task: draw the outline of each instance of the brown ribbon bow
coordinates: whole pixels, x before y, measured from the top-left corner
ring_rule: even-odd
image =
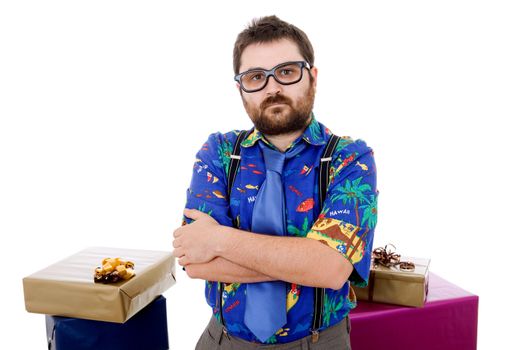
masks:
[[[377,266],[378,264],[382,265],[386,267],[390,267],[398,265],[400,262],[400,254],[394,252],[396,247],[392,244],[388,244],[383,247],[378,247],[373,250],[373,263]],[[389,245],[393,247],[394,251],[386,250]]]
[[[375,248],[373,251],[373,262],[376,267],[379,264],[388,267],[393,267],[399,265],[400,270],[410,271],[415,269],[415,263],[408,261],[400,261],[400,254],[394,252],[396,248],[393,244],[388,244],[383,247]],[[389,245],[393,247],[394,251],[387,249]]]

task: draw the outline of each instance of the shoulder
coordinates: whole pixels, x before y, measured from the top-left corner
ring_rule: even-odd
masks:
[[[236,129],[232,130],[225,133],[221,132],[218,131],[210,134],[207,139],[206,143],[211,147],[225,147],[230,144],[234,144],[237,138],[241,131]]]
[[[355,140],[348,136],[341,136],[334,152],[333,158],[338,159],[342,158],[343,159],[353,156],[352,158],[356,159],[368,155],[373,156],[373,150],[364,140],[360,139]]]
[[[219,173],[219,169],[225,171],[229,168],[230,157],[237,138],[241,130],[232,130],[226,133],[216,132],[210,134],[197,154],[197,159],[204,162],[209,165],[214,167],[215,173]]]
[[[370,178],[370,181],[375,178],[376,168],[373,151],[364,140],[360,139],[354,141],[351,137],[341,137],[332,157],[330,168],[330,183],[339,182],[347,179],[363,177]]]
[[[342,157],[346,158],[354,153],[354,157],[368,153],[372,153],[372,150],[363,139],[356,139],[348,135],[341,135],[337,133],[333,133],[330,128],[329,128],[320,122],[316,120],[310,127],[310,129],[318,129],[320,134],[319,138],[325,140],[323,141],[328,142],[331,136],[335,134],[340,138],[333,153],[332,158],[335,159]]]

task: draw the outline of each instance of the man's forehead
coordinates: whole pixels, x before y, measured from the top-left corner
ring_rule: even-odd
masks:
[[[288,39],[280,39],[276,41],[261,43],[253,43],[246,47],[241,56],[240,72],[255,68],[271,69],[278,64],[289,61],[302,61],[304,59],[300,53],[298,46],[292,41]]]

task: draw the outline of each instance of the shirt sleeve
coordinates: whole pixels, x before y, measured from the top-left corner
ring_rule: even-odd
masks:
[[[191,182],[187,192],[186,208],[192,209],[196,209],[213,217],[220,225],[232,227],[232,219],[230,213],[229,203],[227,197],[227,179],[225,169],[229,163],[231,151],[231,144],[223,134],[215,133],[210,135],[208,139],[197,153],[193,168],[193,172]],[[184,216],[182,224],[189,224],[194,221]]]
[[[350,283],[364,288],[368,283],[374,234],[377,219],[377,200],[378,192],[376,188],[376,168],[372,151],[363,140],[352,141],[347,138],[342,138],[334,155],[330,168],[329,184],[326,197],[321,213],[308,233],[306,237],[317,240],[336,250],[352,263],[354,269],[349,278]]]

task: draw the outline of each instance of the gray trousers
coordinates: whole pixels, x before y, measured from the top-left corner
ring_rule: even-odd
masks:
[[[224,333],[222,327],[216,319],[212,317],[208,325],[202,334],[196,346],[195,350],[245,350],[258,349],[301,350],[351,350],[350,339],[350,322],[347,316],[344,320],[333,326],[326,329],[319,333],[319,337],[317,342],[312,342],[312,336],[310,335],[292,342],[281,344],[264,345],[250,342],[244,340]]]

